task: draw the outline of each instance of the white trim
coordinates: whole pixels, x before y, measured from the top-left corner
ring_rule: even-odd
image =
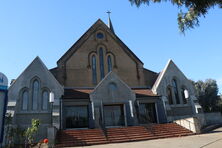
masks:
[[[95,119],[95,115],[94,108],[94,104],[95,103],[91,102],[92,112],[92,117],[94,121]]]
[[[164,75],[169,66],[172,61],[173,60],[169,59],[164,69],[162,70],[164,71],[161,71],[157,79],[152,88],[152,90],[156,95],[157,93],[157,91],[156,91],[159,86],[161,81],[162,81]]]
[[[129,100],[130,113],[132,118],[134,117],[133,110],[132,100]]]
[[[123,109],[124,119],[124,123],[126,127],[128,125],[127,122],[126,110],[126,106],[127,105],[123,104]]]
[[[159,123],[159,118],[157,106],[157,103],[155,101],[155,105],[156,115],[157,123]]]

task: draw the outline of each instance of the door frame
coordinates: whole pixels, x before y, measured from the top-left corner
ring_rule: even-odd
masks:
[[[157,106],[157,102],[145,101],[137,101],[138,107],[139,108],[138,111],[138,120],[140,125],[147,125],[145,124],[141,124],[139,120],[141,119],[139,119],[140,117],[140,104],[149,104],[153,103],[155,108],[155,112],[156,116],[155,115],[156,121],[156,123],[159,123],[159,119]],[[148,124],[148,123],[147,122],[147,124]],[[151,122],[151,124],[152,124],[152,123]]]
[[[65,110],[66,107],[76,107],[83,106],[87,107],[87,116],[88,120],[87,127],[83,127],[79,128],[78,127],[74,128],[76,127],[71,128],[67,128],[66,125],[66,115],[64,114],[63,117],[63,129],[67,130],[78,129],[89,129],[90,124],[89,126],[90,122],[89,123],[90,118],[90,112],[89,111],[90,109],[88,104],[77,104],[75,105],[69,105],[63,106],[64,111],[63,109],[64,113],[65,113],[66,113]]]
[[[108,128],[112,128],[121,127],[127,126],[127,122],[126,111],[126,107],[125,103],[103,103],[102,106],[102,118],[104,126],[104,127]],[[104,106],[121,106],[123,111],[124,122],[123,126],[106,126],[105,123],[104,108]]]

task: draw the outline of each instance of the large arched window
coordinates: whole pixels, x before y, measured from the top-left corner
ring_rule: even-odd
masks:
[[[48,106],[50,105],[48,105],[49,99],[49,92],[46,90],[44,90],[42,94],[42,109],[44,110],[48,110]]]
[[[112,60],[110,54],[107,58],[108,68],[108,72],[112,71]]]
[[[24,92],[23,90],[22,97],[22,110],[26,111],[27,109],[28,111],[28,92],[26,89]]]
[[[100,62],[99,60],[100,64],[100,78],[103,79],[105,75],[104,74],[104,60],[103,49],[104,48],[100,47],[99,52],[99,58]]]
[[[167,87],[167,95],[169,104],[172,105],[173,103],[173,101],[171,89],[170,87]]]
[[[38,80],[34,80],[32,88],[32,108],[33,110],[37,110],[38,108],[38,101],[39,87],[39,81]]]
[[[175,79],[173,79],[173,88],[176,101],[176,104],[180,104],[180,101],[178,92],[178,88],[177,83]]]
[[[183,86],[181,89],[181,95],[183,100],[183,104],[187,104],[187,99],[185,97],[185,90],[186,90]]]
[[[93,84],[96,84],[97,82],[97,78],[96,65],[96,57],[94,54],[92,57],[92,78]]]

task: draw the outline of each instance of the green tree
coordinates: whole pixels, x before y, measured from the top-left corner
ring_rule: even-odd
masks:
[[[24,133],[25,137],[26,137],[25,142],[25,147],[30,146],[33,144],[35,134],[37,133],[40,125],[40,120],[38,119],[32,119],[31,127],[27,128]]]
[[[196,82],[191,82],[194,84],[196,91],[196,95],[200,104],[205,112],[219,111],[219,103],[220,97],[218,95],[218,86],[216,82],[217,81],[212,79],[208,79],[204,81],[202,81],[200,80]]]
[[[173,5],[177,5],[180,10],[180,13],[178,13],[178,25],[181,32],[183,33],[188,29],[196,27],[194,26],[199,26],[199,18],[202,16],[206,17],[205,16],[208,12],[210,8],[212,8],[216,6],[219,6],[219,8],[222,8],[222,0],[128,0],[133,4],[134,4],[139,7],[142,4],[148,4],[151,2],[157,3],[162,2],[170,1]],[[186,11],[183,11],[184,10]]]

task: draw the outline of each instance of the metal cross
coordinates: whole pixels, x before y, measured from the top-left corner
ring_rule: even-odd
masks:
[[[106,13],[107,13],[109,17],[110,19],[110,13],[112,13],[108,10]]]

